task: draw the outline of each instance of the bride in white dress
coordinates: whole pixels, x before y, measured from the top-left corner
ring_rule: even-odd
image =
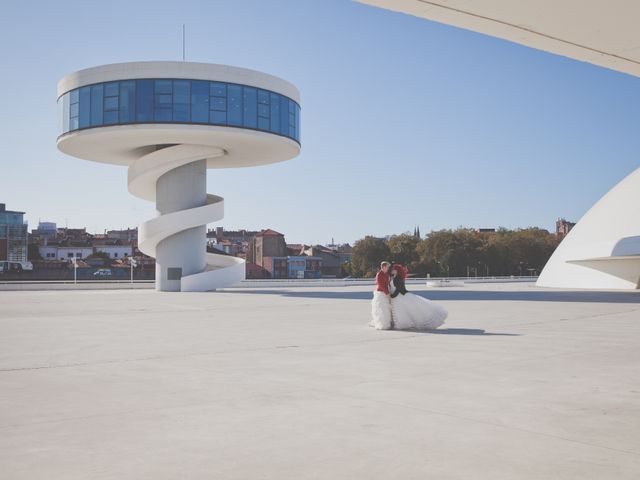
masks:
[[[408,292],[405,286],[405,282],[406,270],[402,265],[394,264],[391,270],[391,276],[390,291],[393,328],[400,330],[410,329],[421,330],[435,329],[443,325],[448,314],[447,310],[435,303],[420,296]]]

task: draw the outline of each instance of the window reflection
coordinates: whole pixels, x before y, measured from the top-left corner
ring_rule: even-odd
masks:
[[[208,124],[256,129],[286,136],[299,141],[299,116],[300,108],[296,102],[282,95],[255,87],[200,80],[164,79],[140,79],[108,82],[79,88],[66,93],[60,97],[63,133],[79,129],[108,125],[159,122]]]

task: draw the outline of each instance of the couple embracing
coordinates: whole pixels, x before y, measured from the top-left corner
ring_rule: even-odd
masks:
[[[404,266],[399,264],[392,264],[385,261],[380,264],[380,270],[376,276],[376,286],[372,303],[372,320],[370,324],[374,328],[382,330],[395,329],[401,330],[410,329],[420,330],[435,329],[443,324],[448,314],[444,308],[422,297],[408,292],[405,285],[405,281],[408,272]]]

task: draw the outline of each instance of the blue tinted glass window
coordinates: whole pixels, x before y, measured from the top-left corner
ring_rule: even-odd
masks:
[[[270,109],[268,105],[260,104],[258,106],[258,115],[261,117],[269,118],[270,116]]]
[[[191,84],[191,121],[198,123],[206,123],[209,119],[209,86],[208,82],[200,81],[193,81]]]
[[[275,133],[279,133],[280,115],[280,106],[279,97],[276,93],[271,93],[270,96],[271,121],[270,124],[270,131]]]
[[[160,94],[162,95],[155,95],[155,108],[171,108],[172,102],[172,95],[164,94]]]
[[[226,125],[227,120],[227,116],[226,112],[222,111],[212,111],[210,112],[211,116],[211,123],[223,125]]]
[[[125,81],[120,83],[120,95],[119,100],[120,118],[120,122],[127,123],[135,121],[135,81]]]
[[[173,114],[172,109],[168,108],[169,109],[155,109],[154,112],[154,119],[155,121],[166,122],[171,122],[172,120]]]
[[[119,89],[118,82],[112,82],[104,84],[104,96],[106,97],[113,96],[117,96],[119,93]]]
[[[101,84],[91,86],[91,126],[102,125],[103,121],[103,85]]]
[[[173,120],[179,122],[186,122],[190,121],[190,81],[186,80],[175,80],[173,83]]]
[[[243,126],[251,128],[257,128],[257,89],[250,87],[243,87]]]
[[[104,124],[114,124],[118,123],[118,112],[119,111],[116,110],[112,111],[105,111],[104,114]]]
[[[79,106],[80,104],[78,128],[85,128],[91,126],[91,119],[90,115],[91,111],[91,87],[83,87],[79,89]]]
[[[269,103],[269,96],[270,98],[269,92],[263,90],[259,90],[258,93],[258,103],[266,105],[270,104]]]
[[[186,104],[190,103],[190,82],[187,80],[175,80],[173,90],[173,97],[174,103]]]
[[[154,84],[153,80],[136,80],[136,120],[140,122],[147,122],[153,120],[153,106]]]
[[[104,107],[105,111],[117,110],[118,108],[118,97],[105,97],[104,102]]]
[[[222,97],[226,97],[227,94],[226,89],[226,84],[221,83],[217,82],[211,82],[210,87],[210,95],[213,96]]]
[[[214,110],[221,111],[226,111],[226,98],[220,98],[214,97],[212,102],[210,107]]]
[[[289,105],[289,99],[283,96],[280,96],[280,133],[286,135],[289,133],[289,115],[288,111]]]
[[[241,87],[238,85],[227,85],[227,120],[228,124],[238,126],[242,125],[242,96]]]
[[[173,120],[177,122],[190,122],[190,104],[174,104],[173,109]]]
[[[155,80],[155,93],[158,94],[171,94],[172,92],[172,81],[170,80]]]
[[[66,93],[59,98],[59,109],[62,113],[62,132],[94,126],[151,122],[206,123],[258,129],[291,137],[300,141],[300,109],[297,104],[283,95],[249,86],[197,80],[171,79],[151,79],[147,80],[125,80],[117,82],[108,82],[80,88]]]

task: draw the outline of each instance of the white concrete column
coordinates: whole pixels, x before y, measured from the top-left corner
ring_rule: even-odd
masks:
[[[179,278],[204,271],[206,267],[206,224],[179,232],[166,238],[158,244],[156,252],[156,291],[181,291],[181,282]],[[205,205],[207,200],[206,185],[206,160],[198,160],[170,171],[161,176],[156,182],[156,210],[159,215],[164,215],[175,212]]]

